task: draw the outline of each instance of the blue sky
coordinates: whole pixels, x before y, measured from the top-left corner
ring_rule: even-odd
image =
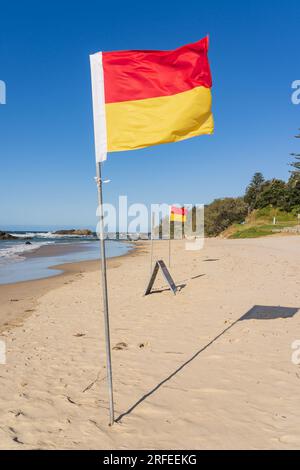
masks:
[[[119,194],[128,196],[130,202],[156,203],[160,202],[207,203],[218,197],[241,195],[254,171],[262,171],[267,178],[275,177],[287,179],[289,153],[297,150],[297,141],[293,137],[300,125],[300,107],[291,104],[291,83],[300,78],[299,56],[300,1],[213,1],[191,0],[187,2],[172,0],[146,2],[136,1],[44,1],[8,2],[0,0],[1,27],[0,32],[0,78],[7,84],[7,105],[0,105],[0,225],[67,225],[82,226],[95,224],[96,188],[93,180],[95,168],[89,63],[89,54],[101,50],[138,49],[172,49],[210,34],[210,59],[214,83],[213,91],[215,124],[215,136],[203,136],[180,143],[154,147],[139,151],[110,154],[104,166],[104,176],[111,179],[111,183],[105,186],[105,200],[114,204]]]

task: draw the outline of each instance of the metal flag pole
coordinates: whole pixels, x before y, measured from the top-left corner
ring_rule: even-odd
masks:
[[[98,191],[98,199],[100,222],[100,237],[101,259],[102,285],[105,330],[106,350],[106,360],[107,376],[109,396],[110,427],[114,424],[114,409],[113,392],[112,369],[110,337],[109,316],[108,297],[107,280],[107,276],[106,255],[104,233],[104,226],[103,197],[102,186],[103,182],[101,178],[101,163],[97,161],[96,167],[97,175],[96,179]]]
[[[169,256],[168,265],[170,269],[171,266],[171,208],[169,205]]]
[[[154,218],[154,213],[152,213],[151,216],[151,244],[150,261],[150,277],[152,274],[153,256],[153,236]]]

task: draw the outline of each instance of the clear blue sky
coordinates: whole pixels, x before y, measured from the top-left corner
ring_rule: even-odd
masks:
[[[95,225],[96,189],[93,179],[95,169],[89,62],[89,54],[101,50],[138,49],[172,49],[210,34],[210,58],[214,83],[213,89],[215,124],[215,135],[200,137],[185,142],[149,148],[145,150],[110,154],[104,166],[104,176],[113,181],[105,187],[106,202],[115,202],[117,196],[127,194],[131,202],[158,202],[207,203],[218,197],[241,195],[254,171],[262,171],[266,177],[288,178],[288,153],[297,150],[297,143],[293,136],[300,125],[300,106],[291,105],[291,82],[300,78],[299,47],[300,1],[213,1],[191,0],[187,2],[175,0],[145,2],[139,1],[36,1],[30,0],[9,2],[0,0],[1,27],[0,32],[0,79],[7,83],[7,104],[0,107],[0,225],[27,224]]]

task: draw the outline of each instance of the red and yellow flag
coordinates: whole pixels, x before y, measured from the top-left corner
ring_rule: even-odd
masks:
[[[159,144],[179,141],[203,134],[212,134],[214,126],[211,108],[211,93],[212,81],[208,58],[208,37],[196,42],[171,51],[137,51],[101,52],[91,55],[91,62],[96,155],[98,161],[106,160],[106,152],[131,150]]]
[[[188,210],[184,208],[180,208],[176,206],[171,206],[170,211],[170,221],[173,222],[186,222]]]

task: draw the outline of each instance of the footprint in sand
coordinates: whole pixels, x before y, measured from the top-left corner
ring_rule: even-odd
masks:
[[[117,343],[113,348],[113,350],[124,350],[128,348],[128,347],[127,343],[123,342],[119,342],[121,343]]]
[[[289,435],[285,435],[279,438],[279,442],[283,443],[284,444],[290,444],[299,446],[300,444],[300,440],[299,436]]]
[[[20,444],[24,445],[23,444],[25,443],[21,441],[17,435],[17,434],[16,430],[12,427],[8,427],[9,432],[10,436],[11,434],[13,435],[12,438],[13,441],[19,444]]]

